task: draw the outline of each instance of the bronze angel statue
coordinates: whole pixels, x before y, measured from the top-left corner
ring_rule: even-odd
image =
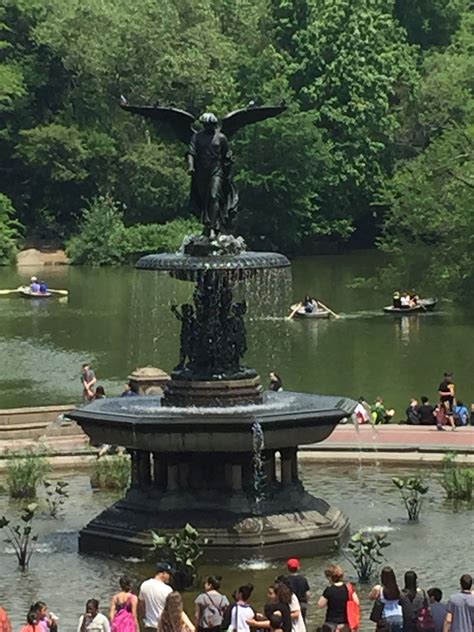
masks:
[[[199,217],[204,226],[204,234],[212,239],[219,234],[229,232],[237,211],[238,201],[238,193],[233,180],[233,159],[228,140],[240,129],[246,126],[278,115],[286,109],[286,105],[261,107],[251,102],[246,108],[233,111],[222,118],[221,123],[212,112],[203,113],[198,120],[202,126],[200,132],[194,128],[196,118],[188,112],[173,107],[151,106],[130,106],[123,97],[121,107],[128,111],[165,124],[176,138],[187,145],[186,160],[191,179],[190,205],[193,212]]]

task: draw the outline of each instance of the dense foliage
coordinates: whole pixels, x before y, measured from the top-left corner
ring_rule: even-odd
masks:
[[[209,109],[221,115],[255,98],[261,103],[289,103],[287,114],[239,133],[233,141],[242,204],[238,228],[249,244],[277,247],[287,252],[314,252],[327,240],[370,244],[382,232],[382,247],[400,252],[410,243],[431,243],[444,212],[450,213],[449,229],[443,233],[443,258],[429,264],[435,276],[445,278],[453,237],[470,220],[464,211],[472,179],[470,145],[472,137],[472,24],[468,0],[248,0],[172,0],[168,2],[113,0],[4,0],[0,9],[0,117],[0,167],[4,197],[0,198],[0,260],[12,257],[18,220],[25,228],[27,238],[63,242],[81,230],[81,240],[89,242],[89,251],[73,240],[68,248],[78,262],[111,263],[127,259],[116,242],[131,225],[136,239],[147,247],[159,230],[156,225],[188,217],[187,200],[189,182],[183,164],[183,147],[162,136],[151,123],[128,115],[117,106],[122,93],[132,102],[174,104],[196,114]],[[467,237],[463,237],[454,269],[446,273],[469,285]],[[109,200],[117,219],[99,218],[98,200]],[[96,236],[86,230],[93,210],[96,214]],[[179,224],[165,230],[176,233],[186,226]],[[1,213],[4,198],[13,210]],[[426,226],[426,235],[416,231],[416,223]],[[136,225],[155,224],[149,233]]]

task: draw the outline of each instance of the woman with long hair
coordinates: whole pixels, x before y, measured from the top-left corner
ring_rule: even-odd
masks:
[[[302,614],[300,603],[298,597],[293,591],[290,583],[287,577],[281,576],[276,579],[279,585],[279,595],[289,604],[292,632],[306,632],[306,626]]]
[[[382,569],[380,579],[380,584],[374,586],[369,594],[369,599],[374,601],[379,600],[383,605],[382,619],[385,622],[389,632],[403,632],[403,612],[400,603],[400,598],[401,594],[399,589],[394,571],[391,567],[387,566]]]
[[[344,582],[344,570],[338,565],[330,565],[325,574],[330,581],[330,585],[325,589],[317,604],[319,608],[327,608],[325,622],[333,626],[334,629],[341,632],[349,632],[347,613],[347,604],[350,598],[349,588]],[[352,600],[359,605],[359,600],[355,591],[352,591]]]
[[[418,626],[418,617],[422,608],[429,608],[429,602],[426,592],[418,586],[417,579],[417,575],[415,571],[411,570],[405,573],[404,578],[404,587],[401,593],[400,602],[403,610],[404,632],[417,632]]]
[[[195,625],[199,632],[220,632],[222,624],[224,613],[229,604],[228,598],[224,595],[220,593],[220,582],[222,578],[217,576],[208,576],[204,584],[204,591],[195,599]]]
[[[292,624],[290,606],[291,596],[290,592],[286,586],[280,582],[276,581],[268,586],[267,595],[267,599],[264,608],[264,615],[257,614],[255,618],[250,619],[246,622],[253,628],[264,629],[272,629],[272,617],[278,616],[280,620],[283,632],[292,632]]]
[[[131,592],[132,582],[127,576],[123,576],[119,579],[120,591],[112,597],[109,617],[111,624],[111,628],[112,632],[138,632],[139,628],[137,612],[138,597]]]
[[[58,618],[48,612],[48,607],[46,603],[42,601],[38,601],[30,606],[30,608],[27,614],[27,623],[21,630],[21,632],[57,632],[57,624]]]
[[[186,614],[183,609],[183,602],[180,592],[174,591],[167,596],[163,610],[158,623],[158,632],[195,632],[195,628]]]

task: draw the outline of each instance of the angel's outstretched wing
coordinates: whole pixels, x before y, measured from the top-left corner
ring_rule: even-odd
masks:
[[[147,118],[165,123],[171,130],[176,138],[184,143],[189,144],[191,138],[194,131],[192,127],[195,120],[194,116],[186,111],[171,107],[151,106],[137,106],[121,103],[120,106],[124,109],[130,112]]]
[[[286,110],[286,105],[282,105],[278,106],[266,106],[261,107],[257,106],[248,106],[248,108],[236,110],[226,115],[222,120],[221,128],[223,133],[229,138],[230,137],[243,127],[278,115]]]

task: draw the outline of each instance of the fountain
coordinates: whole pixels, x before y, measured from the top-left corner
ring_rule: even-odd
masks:
[[[234,301],[234,289],[245,280],[263,275],[268,270],[288,270],[289,260],[279,253],[248,252],[242,239],[222,232],[229,229],[230,197],[235,202],[237,195],[227,168],[228,152],[215,159],[215,144],[228,139],[216,129],[213,115],[206,114],[204,132],[180,133],[181,140],[189,141],[194,193],[206,183],[214,192],[220,185],[222,194],[200,200],[204,234],[187,240],[180,253],[143,256],[135,266],[139,269],[165,272],[177,279],[195,283],[191,302],[171,308],[181,324],[179,360],[161,397],[114,398],[98,400],[73,412],[70,416],[79,423],[94,444],[109,443],[126,447],[131,457],[131,484],[124,498],[101,513],[82,529],[79,543],[80,551],[140,555],[151,546],[151,530],[178,531],[189,521],[209,542],[205,553],[208,559],[223,560],[248,558],[257,553],[273,558],[287,556],[290,542],[292,555],[312,555],[334,549],[348,533],[349,523],[343,512],[305,491],[298,475],[298,446],[324,441],[342,418],[350,415],[356,403],[346,398],[289,392],[264,392],[256,371],[241,364],[247,348],[245,321],[248,300]],[[279,114],[284,108],[253,108],[232,113],[223,119],[222,131],[236,130],[235,116],[240,126]],[[131,111],[152,118],[190,126],[189,116],[174,108],[122,106]],[[220,169],[203,170],[200,160],[209,159],[208,149]]]

